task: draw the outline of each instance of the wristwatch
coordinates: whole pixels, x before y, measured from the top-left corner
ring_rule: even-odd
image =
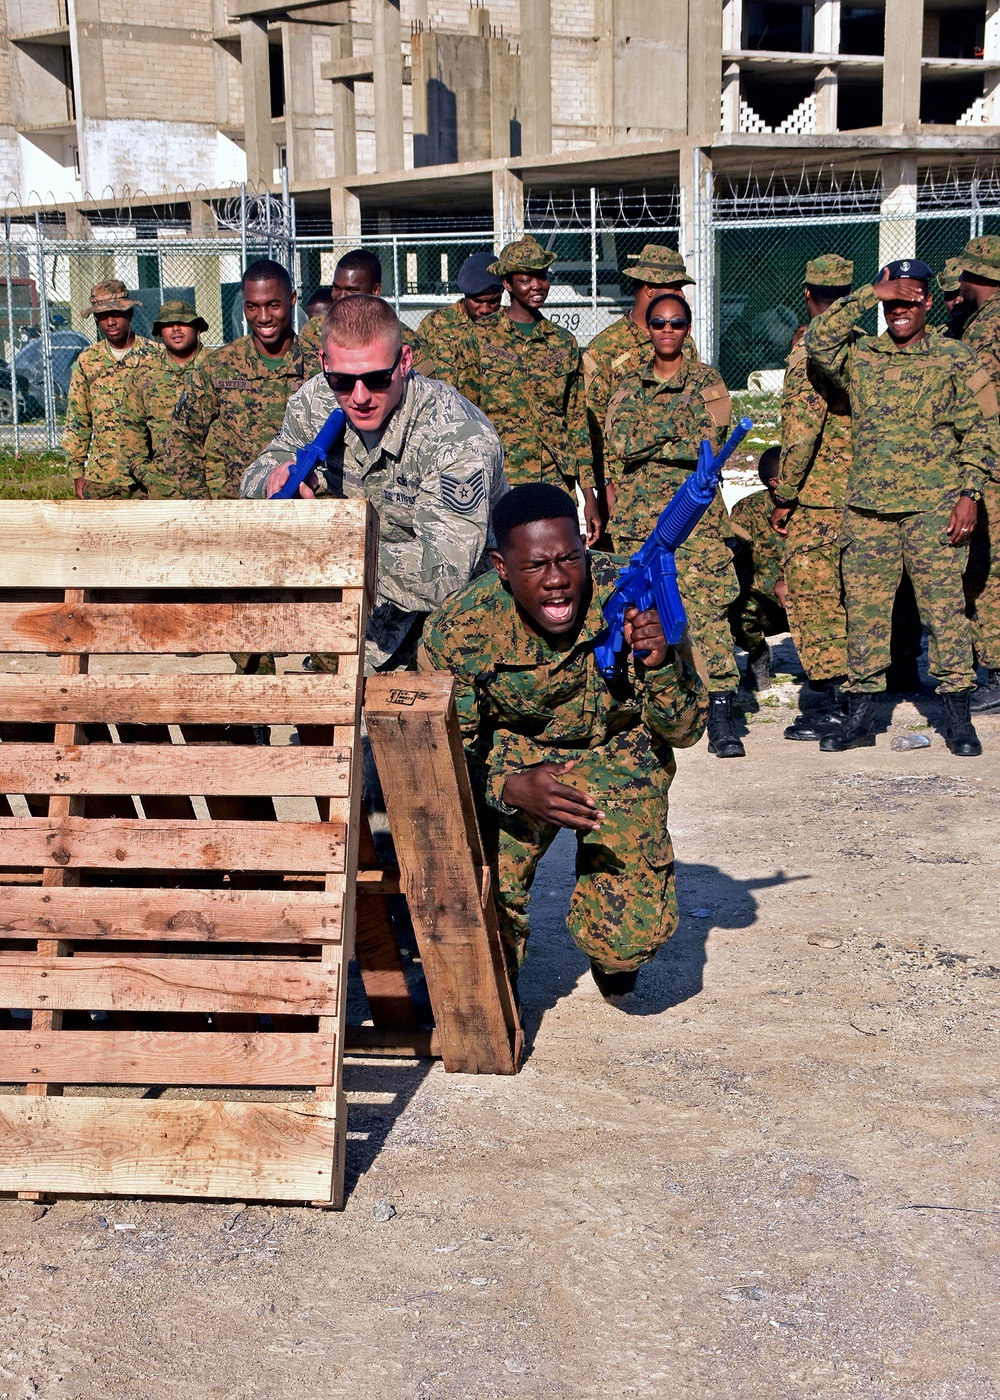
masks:
[[[960,497],[968,498],[977,504],[981,502],[983,498],[983,494],[981,490],[969,488],[971,489],[965,489],[960,492]]]

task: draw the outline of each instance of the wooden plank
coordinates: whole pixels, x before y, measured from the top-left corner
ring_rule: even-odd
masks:
[[[233,651],[286,653],[308,651],[353,652],[358,646],[358,612],[354,606],[327,602],[193,602],[135,602],[67,604],[60,602],[20,605],[0,601],[0,651],[81,654],[225,654]]]
[[[0,935],[86,941],[123,939],[171,941],[309,943],[338,941],[342,922],[343,890],[315,891],[251,890],[244,891],[105,887],[52,888],[0,886]]]
[[[0,1006],[48,1010],[81,1010],[279,1014],[335,1016],[340,976],[336,965],[293,959],[228,959],[169,957],[44,957],[32,955],[0,954]]]
[[[302,1201],[331,1194],[336,1123],[333,1104],[308,1100],[284,1102],[142,1101],[89,1097],[39,1099],[0,1095],[0,1190],[37,1190],[68,1194],[148,1196],[165,1195]]]
[[[347,1025],[345,1029],[345,1053],[365,1057],[410,1058],[441,1058],[440,1038],[435,1030],[419,1029],[408,1031],[394,1028],[384,1029],[371,1026],[359,1026]]]
[[[59,819],[0,817],[0,848],[11,865],[54,868],[178,869],[343,872],[345,856],[345,831],[342,823],[158,821],[131,819],[101,821],[72,817]]]
[[[387,902],[384,897],[366,899],[356,907],[355,955],[375,1027],[414,1029],[418,1024]],[[364,875],[383,875],[383,871],[376,869],[376,853],[367,812],[362,808],[358,818],[358,837],[359,862],[370,868],[356,872],[358,880]],[[358,884],[359,893],[366,885]]]
[[[25,714],[40,722],[110,723],[227,724],[258,723],[281,724],[350,724],[355,702],[354,684],[337,675],[292,673],[278,676],[202,675],[17,676],[0,673],[0,714]]]
[[[140,507],[124,501],[0,501],[0,587],[35,587],[41,578],[47,586],[63,588],[267,588],[353,588],[365,586],[367,577],[366,550],[377,536],[377,518],[364,499],[325,498],[310,501],[220,500],[145,502]]]
[[[266,1032],[239,1034],[204,1032],[15,1031],[0,1033],[0,1051],[3,1077],[13,1083],[49,1080],[65,1084],[96,1085],[101,1084],[223,1086],[311,1086],[331,1083],[336,1037],[329,1034]]]
[[[350,775],[350,749],[342,747],[199,745],[182,746],[149,744],[107,745],[58,745],[5,743],[0,746],[0,791],[17,793],[206,795],[237,796],[258,793],[280,796],[340,795],[347,792]]]
[[[447,1071],[516,1073],[521,1047],[520,1026],[507,974],[485,871],[455,707],[453,677],[444,673],[423,673],[409,677],[375,675],[367,680],[365,718],[385,796],[403,886],[410,910]]]

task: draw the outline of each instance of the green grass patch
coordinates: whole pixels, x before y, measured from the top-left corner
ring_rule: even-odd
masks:
[[[0,450],[0,499],[71,499],[74,492],[67,457],[60,451],[22,452],[16,456],[11,450]]]

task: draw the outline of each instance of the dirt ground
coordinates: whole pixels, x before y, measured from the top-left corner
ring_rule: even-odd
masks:
[[[349,1201],[342,1214],[261,1205],[61,1200],[47,1210],[0,1201],[0,1397],[80,1400],[224,1397],[248,1400],[369,1396],[381,1400],[511,1397],[842,1397],[846,1400],[982,1400],[1000,1395],[996,1338],[1000,1228],[996,1078],[1000,962],[996,836],[1000,802],[1000,718],[982,721],[983,759],[953,759],[933,728],[929,750],[893,753],[888,740],[935,717],[935,702],[898,702],[876,748],[837,756],[781,739],[794,687],[786,681],[750,717],[746,760],[718,762],[701,746],[681,755],[671,804],[682,918],[677,935],[642,977],[630,1012],[603,1004],[564,928],[573,850],[561,837],[536,884],[534,945],[521,980],[530,1053],[517,1079],[446,1076],[438,1064],[350,1061]]]

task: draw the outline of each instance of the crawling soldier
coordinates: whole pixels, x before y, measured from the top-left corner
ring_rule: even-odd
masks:
[[[626,640],[643,659],[631,659],[620,681],[606,682],[595,662],[594,642],[603,629],[602,607],[610,595],[622,560],[587,552],[580,535],[575,501],[555,484],[531,483],[514,488],[494,507],[494,572],[474,579],[444,604],[427,624],[419,665],[453,672],[459,716],[494,880],[502,932],[512,965],[523,961],[529,929],[529,893],[539,860],[562,826],[578,834],[577,877],[568,919],[570,934],[589,959],[595,983],[606,999],[630,995],[640,970],[677,926],[672,847],[667,827],[668,790],[676,768],[672,748],[692,746],[702,735],[708,701],[686,637],[676,650],[667,646],[656,610],[626,613]]]

